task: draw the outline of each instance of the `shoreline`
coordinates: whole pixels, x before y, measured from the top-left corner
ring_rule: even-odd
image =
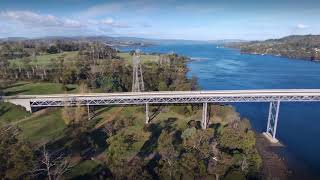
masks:
[[[250,52],[244,52],[240,50],[242,49],[238,49],[240,53],[245,54],[254,55],[265,56],[269,56],[278,57],[290,59],[295,60],[307,61],[320,63],[318,62],[320,62],[320,59],[315,59],[313,60],[301,57],[290,57],[285,55],[277,54],[264,53]]]
[[[224,46],[221,48],[226,48],[233,49],[239,51],[239,53],[247,55],[252,55],[265,56],[269,56],[276,57],[285,58],[293,60],[307,61],[312,62],[320,63],[320,59],[310,59],[302,57],[292,57],[280,54],[265,53],[253,52],[246,52],[241,50],[241,48],[237,47],[230,46],[226,45],[228,46]]]
[[[281,148],[283,148],[283,146],[276,144],[271,143],[263,134],[259,133],[257,134],[256,135],[256,147],[262,159],[262,167],[261,174],[264,180],[265,179],[275,179],[284,180],[289,179],[289,170],[287,165],[284,159],[277,153],[276,154],[276,149]]]
[[[276,176],[281,177],[276,179],[297,179],[297,177],[304,177],[305,175],[293,166],[292,165],[290,161],[290,157],[281,154],[280,151],[285,151],[286,148],[276,147],[271,145],[269,141],[260,134],[256,133],[257,148],[262,159],[263,160],[261,174],[266,175],[262,177],[264,178],[262,179],[270,179],[270,176],[276,174]],[[295,60],[299,60],[307,62],[312,62],[316,63],[318,62],[301,59],[298,59],[290,58],[283,56],[277,56],[269,54],[265,54],[265,56],[271,56],[275,57]],[[259,54],[243,53],[237,48],[225,46],[227,47],[223,47],[227,49],[232,49],[237,51],[242,54],[261,56],[263,56]],[[193,60],[190,59],[188,62],[188,66],[190,69],[191,67],[189,63],[195,62],[197,60]],[[158,52],[154,50],[151,52],[147,52],[148,54],[154,52]],[[184,54],[184,56],[186,56],[190,58],[191,56]],[[187,75],[190,79],[191,75],[191,74]],[[198,74],[193,74],[195,75],[199,78]],[[163,53],[159,52],[157,53],[161,54]],[[280,163],[282,165],[277,165]],[[262,136],[262,138],[260,137],[258,136]],[[259,150],[258,146],[260,146]],[[200,86],[199,82],[198,85]]]

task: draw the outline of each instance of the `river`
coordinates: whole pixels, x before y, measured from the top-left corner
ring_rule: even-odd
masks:
[[[210,90],[252,89],[291,89],[320,88],[320,63],[308,61],[265,55],[256,55],[242,54],[236,49],[225,48],[214,44],[164,44],[140,48],[144,52],[152,52],[167,53],[172,52],[192,58],[192,60],[188,65],[190,70],[189,76],[196,75],[201,89]],[[320,103],[281,103],[277,133],[277,137],[286,147],[279,152],[288,161],[288,166],[301,176],[305,174],[311,175],[312,179],[320,179]],[[238,103],[234,105],[242,117],[247,117],[257,132],[261,132],[265,131],[267,125],[268,107],[269,103]],[[128,50],[131,48],[122,48],[122,50]]]

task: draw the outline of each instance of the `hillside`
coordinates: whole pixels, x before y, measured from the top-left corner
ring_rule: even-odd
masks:
[[[230,44],[229,46],[240,49],[242,53],[259,54],[266,54],[291,58],[301,59],[315,61],[320,61],[320,35],[293,35],[289,36],[279,39],[272,39],[264,41],[256,41],[237,43]]]
[[[225,42],[224,40],[218,41],[208,41],[194,40],[172,39],[153,39],[149,38],[129,37],[123,37],[119,36],[119,37],[104,36],[100,35],[102,36],[73,36],[69,37],[59,36],[49,36],[36,38],[14,37],[0,38],[0,42],[22,42],[20,41],[36,42],[55,43],[60,41],[71,42],[97,42],[104,43],[110,46],[117,47],[125,46],[138,47],[148,46],[158,44],[198,44],[217,42]],[[227,40],[227,42],[239,42],[238,40],[232,41],[234,40]]]
[[[208,109],[210,116],[207,129],[200,128],[201,120],[202,106],[198,104],[188,105],[151,105],[149,110],[151,122],[145,125],[145,110],[143,106],[105,107],[63,107],[35,109],[31,115],[22,108],[8,103],[0,102],[0,143],[5,148],[0,148],[0,176],[6,179],[21,179],[22,177],[38,179],[47,179],[48,172],[32,173],[40,169],[44,169],[49,164],[43,164],[46,154],[51,155],[52,166],[50,178],[55,179],[59,177],[66,179],[191,179],[255,179],[261,177],[262,160],[256,145],[256,135],[252,129],[248,120],[241,118],[232,106],[215,104],[211,104]],[[0,95],[33,94],[80,93],[95,92],[126,92],[131,91],[132,79],[132,54],[120,52],[102,43],[81,42],[67,40],[53,43],[24,41],[20,42],[7,42],[0,45]],[[174,54],[166,55],[142,54],[140,58],[143,70],[146,91],[188,91],[198,89],[196,77],[188,78],[188,58]]]
[[[63,147],[68,159],[73,166],[64,175],[64,179],[93,179],[97,178],[106,179],[184,179],[204,178],[213,179],[217,177],[223,179],[242,179],[259,177],[259,170],[261,166],[261,159],[255,147],[255,137],[248,120],[241,119],[231,106],[223,106],[215,105],[210,108],[211,115],[209,128],[205,130],[200,129],[201,107],[195,106],[168,106],[164,107],[150,106],[153,116],[152,122],[148,125],[144,123],[144,107],[106,107],[96,109],[94,118],[88,121],[82,118],[83,124],[68,124],[63,117],[64,108],[50,108],[30,115],[19,107],[4,103],[0,103],[0,122],[18,126],[20,132],[16,140],[20,143],[25,143],[33,147],[30,151],[41,152],[41,146],[45,145],[52,152]],[[5,171],[6,177],[18,177],[11,175]],[[23,163],[15,163],[24,167]],[[13,152],[23,157],[19,152]],[[2,139],[7,136],[1,134]],[[12,149],[9,145],[6,150]],[[32,163],[37,164],[36,159]],[[16,117],[15,114],[22,114]],[[40,174],[39,179],[43,179]],[[7,126],[0,126],[2,128]]]

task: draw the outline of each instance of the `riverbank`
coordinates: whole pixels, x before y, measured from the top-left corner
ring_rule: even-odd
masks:
[[[231,43],[230,46],[235,47],[241,50],[241,52],[246,53],[266,55],[268,54],[271,55],[286,57],[294,59],[300,59],[314,61],[320,61],[320,48],[319,43],[320,35],[300,35],[302,36],[292,35],[294,36],[289,36],[278,39],[271,39],[264,41],[256,41],[236,43]]]
[[[284,147],[282,145],[276,144],[271,143],[265,136],[261,134],[257,134],[256,137],[256,143],[257,149],[259,153],[262,158],[262,170],[261,172],[263,179],[269,180],[270,179],[275,179],[284,180],[289,179],[289,171],[285,162],[283,158],[278,155],[275,151],[275,149]]]

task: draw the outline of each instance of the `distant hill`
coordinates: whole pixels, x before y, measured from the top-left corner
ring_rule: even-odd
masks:
[[[255,41],[247,42],[233,43],[228,45],[235,48],[239,48],[243,53],[260,54],[264,55],[265,54],[288,57],[293,58],[318,61],[320,58],[320,35],[294,35],[290,36],[284,37],[280,39],[271,39],[264,41]]]
[[[22,37],[7,37],[5,38],[0,38],[0,41],[15,41],[28,40],[28,38]]]
[[[145,44],[179,44],[199,44],[208,43],[208,41],[194,40],[173,39],[155,39],[147,38],[131,37],[127,37],[123,36],[115,37],[103,36],[100,38],[105,38],[111,40],[126,42],[135,42]],[[91,38],[93,38],[92,36]]]
[[[12,37],[4,38],[0,39],[0,42],[7,41],[23,41],[25,40],[34,41],[53,42],[61,40],[62,41],[86,41],[91,42],[96,41],[104,43],[111,46],[147,46],[157,44],[196,44],[211,43],[215,43],[212,41],[188,40],[172,39],[150,39],[146,38],[130,37],[121,37],[101,36],[45,36],[47,37],[32,38],[16,37]]]
[[[208,42],[216,44],[227,44],[238,43],[242,43],[247,42],[249,41],[238,39],[223,39],[221,40],[212,40],[208,41]]]
[[[53,43],[57,41],[69,41],[88,42],[99,42],[104,43],[110,46],[147,46],[152,44],[149,42],[138,39],[131,39],[121,38],[106,36],[55,36],[45,36],[47,37],[32,38],[18,37],[14,37],[0,38],[0,42],[7,42],[28,41],[36,41],[48,43]]]

